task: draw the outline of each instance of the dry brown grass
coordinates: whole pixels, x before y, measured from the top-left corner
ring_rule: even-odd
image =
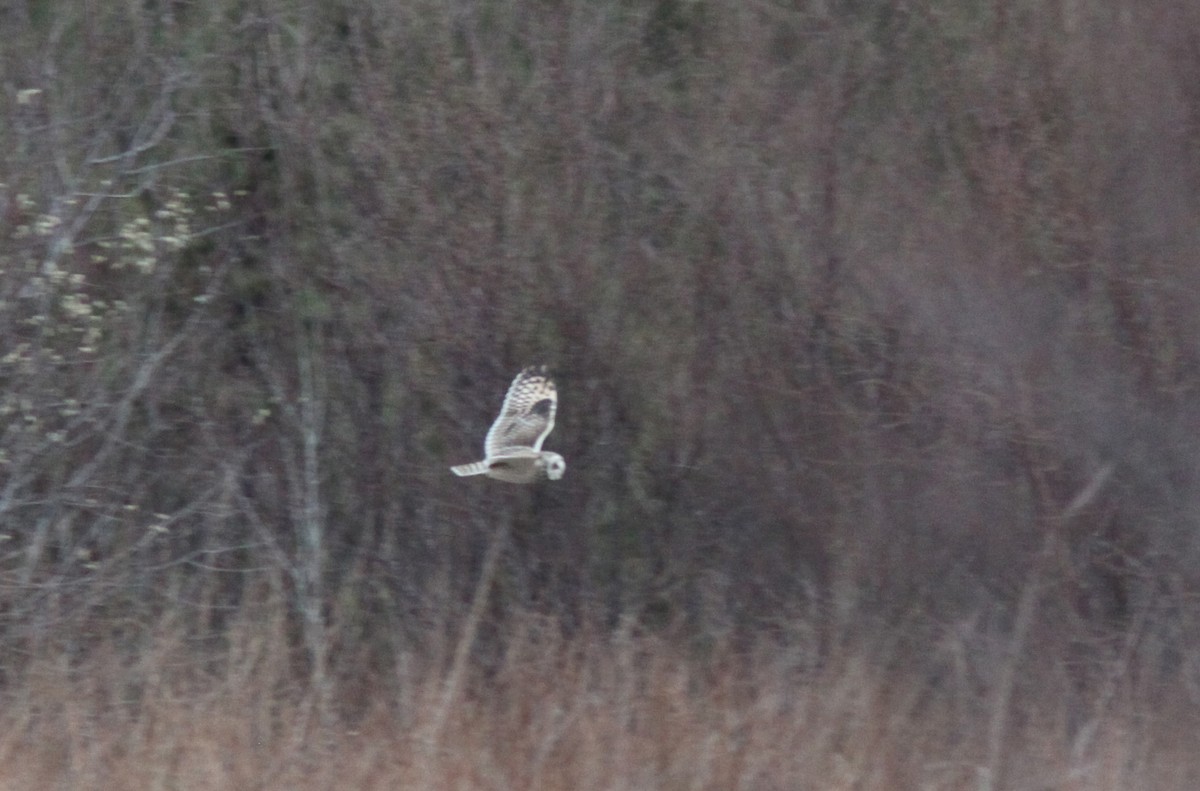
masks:
[[[104,651],[70,670],[59,662],[35,663],[9,693],[0,723],[0,788],[276,789],[383,788],[572,790],[613,789],[1081,789],[1193,789],[1200,767],[1193,740],[1198,708],[1178,696],[1170,707],[1151,708],[1147,701],[1173,695],[1126,694],[1095,718],[1073,712],[1050,678],[1020,699],[1003,731],[1002,764],[990,767],[990,690],[974,692],[915,673],[922,661],[887,658],[865,644],[806,668],[797,650],[764,643],[750,649],[722,648],[701,659],[659,637],[618,632],[614,637],[566,636],[543,625],[516,629],[504,656],[488,672],[476,671],[433,739],[429,730],[442,696],[443,673],[417,661],[372,685],[369,697],[320,711],[311,698],[280,686],[275,659],[262,654],[246,664],[200,675],[181,662],[182,641],[143,654],[157,659],[130,667]]]

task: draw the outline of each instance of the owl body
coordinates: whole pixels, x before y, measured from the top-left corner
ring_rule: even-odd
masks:
[[[510,453],[465,465],[451,467],[452,471],[461,476],[469,476],[482,474],[501,481],[512,483],[532,483],[545,478],[559,480],[565,470],[565,462],[560,454],[548,451],[523,451],[515,450]]]
[[[510,385],[499,416],[490,428],[485,440],[484,459],[470,464],[451,467],[451,471],[460,476],[484,475],[508,483],[532,483],[542,479],[559,480],[565,472],[565,460],[557,453],[541,450],[542,443],[553,428],[557,405],[556,387],[543,366],[531,366],[522,370]]]

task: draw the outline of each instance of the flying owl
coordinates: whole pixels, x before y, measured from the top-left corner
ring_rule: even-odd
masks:
[[[556,387],[543,366],[529,366],[522,370],[512,382],[503,403],[500,414],[487,433],[483,460],[449,468],[458,476],[484,475],[510,483],[532,483],[544,478],[559,480],[566,469],[565,459],[557,453],[541,450],[542,443],[553,428],[557,405]]]

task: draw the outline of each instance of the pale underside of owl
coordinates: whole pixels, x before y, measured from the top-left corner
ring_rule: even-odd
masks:
[[[542,479],[559,480],[565,471],[565,460],[557,453],[541,450],[542,443],[553,428],[557,406],[557,394],[555,385],[543,366],[530,366],[522,370],[511,383],[498,417],[489,430],[485,440],[484,459],[473,463],[451,467],[452,472],[460,476],[484,475],[508,483],[532,483]]]

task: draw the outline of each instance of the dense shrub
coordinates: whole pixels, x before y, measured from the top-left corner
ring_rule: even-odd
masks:
[[[1200,673],[1198,407],[1200,199],[1200,11],[1174,0],[1097,9],[1068,4],[633,2],[226,3],[18,4],[4,11],[0,105],[0,465],[0,649],[13,659],[110,645],[134,655],[170,622],[215,662],[236,643],[230,624],[277,606],[297,680],[347,684],[416,655],[449,660],[443,638],[477,606],[477,658],[498,657],[514,613],[545,615],[569,633],[633,624],[699,651],[767,639],[805,646],[813,667],[870,634],[935,678],[942,665],[920,648],[953,637],[992,690],[1013,667],[1070,675],[1084,699],[1118,665],[1193,684]],[[548,441],[571,465],[561,483],[522,489],[448,475],[447,465],[473,459],[513,371],[531,362],[548,362],[560,378],[560,423]],[[478,585],[488,552],[500,552],[493,574]]]

